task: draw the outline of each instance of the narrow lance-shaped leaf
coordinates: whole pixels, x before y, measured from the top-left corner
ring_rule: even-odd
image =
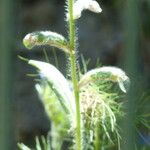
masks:
[[[31,49],[36,46],[43,45],[48,45],[56,47],[63,50],[64,52],[69,53],[70,53],[68,43],[66,39],[61,35],[57,33],[49,31],[39,31],[41,32],[36,32],[30,33],[25,36],[23,40],[23,42],[26,48]]]
[[[39,139],[40,138],[36,137],[36,150],[42,150]]]
[[[18,143],[18,146],[20,150],[31,150],[31,149],[22,143]]]
[[[108,66],[110,67],[102,67],[95,69],[92,70],[88,72],[84,75],[83,76],[81,79],[79,83],[79,87],[85,86],[84,85],[89,83],[95,80],[98,80],[97,74],[100,73],[108,74],[108,75],[105,80],[106,80],[118,83],[119,86],[121,90],[125,93],[126,93],[128,89],[130,84],[130,80],[126,74],[122,69],[116,67],[112,67]],[[96,79],[95,77],[96,75]]]
[[[64,108],[68,109],[71,114],[74,114],[74,108],[75,106],[74,101],[74,97],[68,82],[59,70],[52,65],[41,61],[31,60],[30,59],[29,64],[34,66],[39,69],[40,75],[42,77],[46,78],[51,85],[55,92],[57,92],[56,94],[60,96],[61,98],[61,103],[66,107]]]

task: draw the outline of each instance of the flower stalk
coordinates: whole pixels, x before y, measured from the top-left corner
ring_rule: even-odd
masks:
[[[75,135],[76,145],[76,150],[80,150],[82,149],[81,138],[82,137],[81,134],[81,120],[80,107],[79,92],[77,74],[76,57],[76,51],[75,53],[76,47],[76,42],[75,44],[76,39],[75,34],[75,21],[73,17],[73,8],[74,0],[68,0],[68,5],[69,21],[68,19],[69,23],[69,36],[70,52],[71,50],[70,57],[71,70],[71,74],[73,85],[73,89],[75,98],[76,110],[76,131]]]

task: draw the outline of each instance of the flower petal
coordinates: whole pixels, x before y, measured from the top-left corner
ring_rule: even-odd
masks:
[[[87,10],[86,9],[96,13],[98,13],[102,12],[102,10],[100,6],[97,1],[93,0],[78,0],[74,3],[73,8],[73,19],[76,19],[80,18],[83,10]],[[67,22],[69,19],[69,15],[67,12]]]
[[[96,13],[101,13],[102,11],[101,7],[100,6],[97,1],[93,0],[89,0],[89,4],[88,9],[89,10]]]

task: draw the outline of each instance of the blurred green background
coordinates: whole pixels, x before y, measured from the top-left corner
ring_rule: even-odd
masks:
[[[64,0],[1,0],[0,3],[0,150],[16,150],[16,142],[23,142],[30,145],[34,144],[34,137],[37,135],[46,135],[50,127],[50,123],[41,103],[38,98],[35,91],[33,78],[26,76],[26,74],[32,72],[32,68],[16,57],[20,55],[26,58],[33,59],[44,60],[43,48],[47,50],[51,63],[55,64],[54,55],[49,47],[36,47],[35,50],[31,51],[26,50],[22,43],[22,39],[27,33],[39,30],[48,30],[55,31],[64,35],[67,36],[67,30],[66,23],[64,20],[65,13]],[[125,133],[123,133],[125,144],[123,144],[122,149],[133,150],[134,141],[138,141],[139,145],[145,144],[150,149],[150,132],[141,125],[139,125],[143,134],[141,135],[135,135],[133,124],[135,117],[135,111],[138,106],[137,100],[144,93],[149,93],[150,83],[150,0],[97,0],[100,4],[103,10],[102,14],[94,14],[88,11],[84,12],[82,18],[79,19],[77,23],[78,28],[79,54],[78,60],[81,62],[81,53],[86,60],[90,60],[88,69],[94,68],[99,60],[102,65],[109,65],[118,66],[127,71],[132,82],[131,89],[128,96],[127,113],[128,114],[123,126]],[[67,62],[63,53],[59,51],[56,51],[60,70],[66,74],[66,66]],[[143,109],[146,111],[150,110],[150,103],[149,94],[147,94],[148,103],[146,103]]]

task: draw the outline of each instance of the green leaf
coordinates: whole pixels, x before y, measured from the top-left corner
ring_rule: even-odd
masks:
[[[111,66],[107,67],[102,67],[94,69],[88,72],[84,75],[83,76],[80,81],[79,84],[80,87],[85,86],[83,85],[90,83],[90,82],[107,81],[109,84],[109,82],[118,83],[119,87],[120,88],[122,92],[126,93],[130,85],[130,80],[129,78],[123,70],[119,68],[115,67],[110,67]]]
[[[31,149],[22,143],[18,143],[18,146],[20,150],[31,150]]]
[[[119,68],[115,67],[100,67],[87,72],[82,76],[80,81],[79,82],[80,94],[81,108],[84,121],[85,129],[89,128],[91,131],[92,129],[95,134],[97,132],[95,128],[100,128],[99,138],[100,137],[104,137],[105,139],[102,144],[105,145],[114,145],[115,141],[118,141],[118,137],[120,133],[118,126],[118,120],[120,120],[124,115],[122,104],[123,104],[122,99],[127,90],[127,84],[129,87],[129,79],[125,72]],[[89,135],[88,131],[86,134]],[[92,139],[96,139],[95,137]]]
[[[53,89],[56,95],[58,95],[60,98],[61,99],[60,102],[65,109],[69,111],[69,113],[73,115],[75,111],[74,97],[68,82],[61,72],[54,66],[50,64],[41,61],[31,60],[28,62],[31,66],[32,65],[38,69],[40,74],[41,79],[42,78],[45,78],[49,83]]]
[[[66,39],[61,35],[57,33],[49,31],[39,31],[41,32],[36,32],[30,33],[25,36],[23,40],[23,42],[26,48],[31,49],[36,46],[43,45],[48,45],[53,46],[57,48],[62,49],[64,52],[69,53],[70,53],[70,50],[69,45]]]
[[[39,139],[40,138],[36,137],[36,150],[42,150]]]

